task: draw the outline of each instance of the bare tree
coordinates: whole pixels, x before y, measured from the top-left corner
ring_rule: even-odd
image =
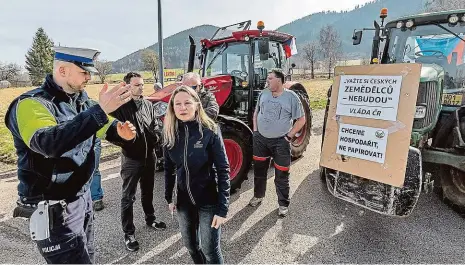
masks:
[[[21,72],[21,68],[18,64],[14,63],[4,64],[0,63],[0,81],[4,80],[13,81]]]
[[[108,75],[111,73],[112,69],[112,63],[108,61],[104,60],[100,61],[96,61],[95,66],[98,72],[98,76],[100,77],[101,83],[104,83]]]
[[[427,0],[425,4],[425,10],[428,12],[441,11],[448,10],[461,9],[465,9],[465,1],[463,0]]]
[[[304,52],[304,57],[305,59],[309,64],[311,72],[311,79],[313,79],[315,78],[314,74],[315,64],[318,58],[318,45],[316,42],[312,41],[304,46],[303,48]]]
[[[333,26],[328,25],[321,28],[320,33],[319,40],[321,55],[325,60],[328,71],[328,79],[332,78],[331,77],[332,68],[334,67],[337,61],[342,55],[342,42],[339,35]]]
[[[143,50],[143,51],[141,56],[144,68],[144,70],[149,71],[151,71],[155,80],[155,82],[158,82],[158,69],[159,71],[158,57],[156,53],[152,50],[148,49]]]

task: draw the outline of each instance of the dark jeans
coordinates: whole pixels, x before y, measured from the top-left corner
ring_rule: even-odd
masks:
[[[215,211],[217,209],[217,205],[210,205],[197,207],[190,204],[185,203],[177,205],[177,210],[180,230],[183,240],[185,246],[188,250],[195,264],[223,264],[224,262],[220,247],[221,227],[218,229],[211,227]]]
[[[135,232],[133,209],[133,205],[136,199],[135,196],[138,182],[140,182],[141,196],[141,201],[145,217],[146,223],[151,224],[155,219],[153,202],[154,176],[155,166],[154,168],[155,159],[152,157],[146,160],[135,160],[122,155],[121,175],[123,182],[122,188],[121,211],[121,215],[122,227],[125,234],[134,234]]]
[[[100,200],[103,198],[104,192],[101,185],[101,174],[99,168],[101,152],[101,140],[97,138],[94,149],[95,151],[95,156],[96,162],[95,160],[96,165],[91,184],[91,189],[92,201]]]
[[[290,144],[284,137],[274,138],[266,138],[259,133],[255,131],[253,139],[254,178],[254,196],[258,198],[264,198],[266,191],[267,173],[270,162],[270,158],[273,158],[275,170],[275,184],[278,197],[278,204],[281,206],[289,206],[290,201],[289,196],[290,185],[289,184],[289,173],[291,158],[291,151]]]
[[[75,201],[67,204],[65,214],[62,206],[58,204],[51,206],[53,214],[50,215],[51,222],[50,229],[50,237],[44,240],[36,241],[40,253],[45,259],[48,264],[60,264],[64,263],[77,264],[88,264],[94,262],[94,242],[93,219],[93,212],[90,191],[89,191]]]

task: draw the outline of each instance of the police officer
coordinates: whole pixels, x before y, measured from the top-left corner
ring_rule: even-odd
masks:
[[[84,89],[87,83],[91,79],[90,72],[96,72],[94,61],[99,52],[95,50],[63,47],[55,47],[53,74],[47,76],[42,86],[22,94],[10,104],[5,117],[5,123],[13,136],[18,158],[18,176],[20,183],[18,187],[19,200],[13,216],[29,217],[30,236],[36,242],[39,251],[48,263],[94,263],[92,202],[89,187],[95,164],[94,146],[96,137],[103,138],[121,146],[135,138],[134,126],[128,122],[122,123],[106,115],[114,111],[132,98],[128,86],[122,83],[110,89],[105,84],[99,95],[99,104],[91,105],[89,98]]]

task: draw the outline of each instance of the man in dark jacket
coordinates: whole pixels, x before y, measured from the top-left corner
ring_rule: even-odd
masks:
[[[201,101],[203,107],[206,113],[211,119],[216,120],[219,113],[219,106],[213,93],[206,90],[201,83],[201,79],[199,74],[191,72],[189,72],[184,75],[182,80],[182,84],[193,88],[198,94]]]
[[[122,228],[125,235],[124,239],[126,246],[129,251],[137,251],[139,248],[139,244],[135,238],[135,228],[133,220],[133,205],[137,188],[137,184],[140,180],[141,197],[141,201],[145,217],[146,224],[150,227],[157,229],[166,229],[166,224],[162,222],[157,222],[154,212],[153,197],[155,166],[156,158],[153,151],[156,145],[160,143],[161,137],[162,121],[156,117],[152,103],[142,97],[144,82],[140,74],[131,72],[124,77],[124,81],[131,86],[133,99],[121,107],[110,115],[118,119],[125,119],[133,123],[136,129],[136,136],[133,142],[122,147],[121,175],[123,182],[122,187],[121,214]]]

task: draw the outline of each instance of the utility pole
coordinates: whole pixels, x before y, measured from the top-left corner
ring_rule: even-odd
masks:
[[[158,54],[159,60],[159,81],[163,88],[164,84],[163,57],[163,43],[162,24],[162,15],[161,0],[158,0],[158,40],[159,50]]]

